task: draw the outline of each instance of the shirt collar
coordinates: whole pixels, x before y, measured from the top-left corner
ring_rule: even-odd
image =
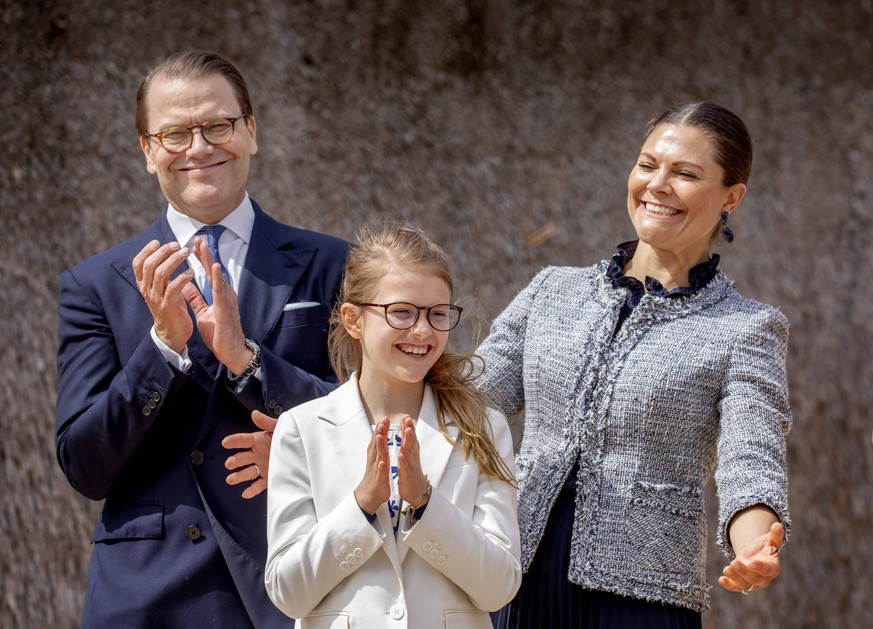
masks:
[[[681,286],[671,290],[665,289],[658,280],[647,276],[645,286],[646,290],[650,293],[662,296],[670,296],[689,295],[695,293],[708,283],[716,274],[720,258],[719,254],[713,254],[709,259],[696,265],[690,269],[688,274],[689,286]],[[633,277],[626,276],[623,271],[627,263],[633,258],[638,244],[636,240],[619,244],[616,253],[612,258],[607,269],[607,276],[611,281],[614,287],[631,287],[635,285],[642,287],[641,283]]]
[[[226,229],[242,240],[247,246],[250,241],[255,217],[252,203],[247,193],[246,193],[242,202],[230,213],[218,223],[228,228]],[[169,225],[177,241],[184,246],[188,247],[199,229],[205,224],[190,217],[175,209],[172,205],[168,205],[167,218]]]

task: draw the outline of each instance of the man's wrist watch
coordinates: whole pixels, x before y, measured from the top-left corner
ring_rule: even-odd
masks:
[[[253,356],[242,372],[238,375],[234,376],[228,368],[228,380],[233,383],[240,383],[245,381],[259,369],[261,365],[260,356],[260,348],[255,342],[245,337],[244,341],[246,346],[253,352]]]

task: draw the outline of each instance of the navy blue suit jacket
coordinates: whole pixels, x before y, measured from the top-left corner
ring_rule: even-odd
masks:
[[[261,380],[252,377],[240,393],[226,384],[225,371],[195,332],[187,344],[194,367],[186,375],[167,363],[149,335],[154,320],[137,289],[131,259],[153,238],[163,243],[175,240],[164,212],[150,228],[130,240],[93,257],[62,273],[59,309],[58,392],[56,442],[58,461],[73,487],[89,499],[106,501],[92,537],[94,543],[82,627],[292,626],[293,622],[276,609],[266,595],[263,578],[266,550],[266,492],[251,500],[241,498],[241,487],[227,486],[224,462],[229,454],[220,443],[228,434],[256,431],[249,414],[255,408],[277,418],[283,410],[329,392],[337,385],[325,351],[329,312],[337,296],[348,246],[344,240],[279,224],[254,204],[255,220],[238,292],[243,332],[261,346]],[[295,302],[317,302],[317,306],[286,309]]]

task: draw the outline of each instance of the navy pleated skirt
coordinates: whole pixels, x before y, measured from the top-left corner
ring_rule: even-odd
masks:
[[[507,606],[490,616],[496,629],[702,629],[701,614],[690,609],[657,603],[584,588],[568,581],[568,574],[576,489],[572,479],[561,491],[550,515],[545,532],[528,572],[524,574],[520,589],[516,596]]]

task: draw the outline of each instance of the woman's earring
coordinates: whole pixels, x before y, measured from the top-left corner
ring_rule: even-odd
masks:
[[[723,239],[728,243],[731,243],[734,239],[734,235],[730,227],[727,226],[727,223],[729,215],[728,211],[722,211],[721,216],[721,225],[722,223],[721,231]]]

